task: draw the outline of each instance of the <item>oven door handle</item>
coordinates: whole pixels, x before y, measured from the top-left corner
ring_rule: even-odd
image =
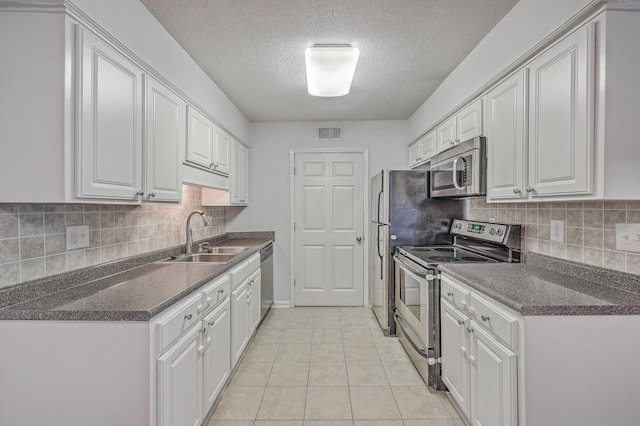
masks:
[[[434,275],[425,269],[418,269],[414,266],[405,261],[406,258],[396,253],[393,257],[394,261],[399,264],[401,268],[407,270],[413,274],[428,281],[431,281],[435,279]]]

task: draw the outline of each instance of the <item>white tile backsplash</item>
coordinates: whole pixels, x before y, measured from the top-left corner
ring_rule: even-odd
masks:
[[[202,210],[212,218],[212,227],[205,227],[202,220],[191,220],[195,240],[220,235],[226,232],[226,209],[222,207],[202,207],[201,202],[201,188],[184,185],[182,205],[142,205],[138,206],[97,204],[0,204],[0,288],[5,286],[128,257],[184,243],[186,218],[192,210]],[[90,246],[84,249],[66,250],[65,227],[70,225],[89,225]]]

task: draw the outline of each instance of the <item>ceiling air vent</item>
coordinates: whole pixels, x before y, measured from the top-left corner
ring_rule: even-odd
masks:
[[[318,140],[342,140],[342,126],[338,126],[334,127],[324,127],[318,128]]]

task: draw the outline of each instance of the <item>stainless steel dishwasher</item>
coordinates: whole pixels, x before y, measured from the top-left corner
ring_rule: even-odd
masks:
[[[260,251],[261,283],[261,319],[263,319],[273,303],[273,244],[271,243]]]

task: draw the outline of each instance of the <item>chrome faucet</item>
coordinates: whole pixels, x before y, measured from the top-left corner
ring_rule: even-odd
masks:
[[[186,242],[185,251],[187,255],[192,254],[193,250],[192,251],[193,239],[192,230],[190,229],[190,225],[191,219],[194,215],[199,214],[202,218],[206,226],[211,226],[211,222],[209,218],[203,212],[199,210],[194,210],[196,211],[191,212],[187,218],[186,223]]]

